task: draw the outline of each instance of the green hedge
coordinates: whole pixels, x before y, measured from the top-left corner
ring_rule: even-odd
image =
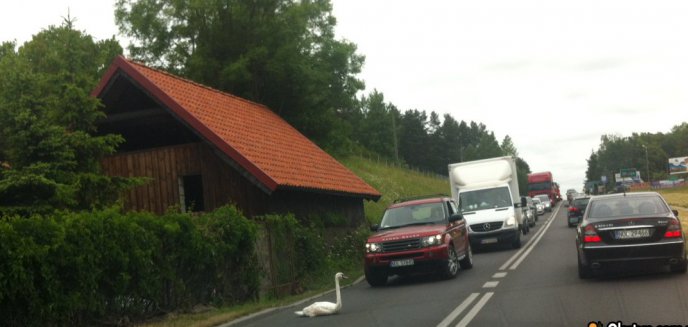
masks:
[[[259,276],[254,251],[256,226],[233,207],[225,207],[199,217],[175,213],[158,216],[147,213],[121,213],[115,209],[85,213],[58,213],[50,217],[35,216],[30,218],[7,217],[0,220],[0,312],[3,324],[20,326],[33,325],[85,325],[126,322],[161,313],[190,307],[200,303],[235,303],[255,298],[258,292]]]
[[[234,207],[228,206],[203,215],[171,213],[160,216],[140,212],[122,213],[117,208],[83,213],[59,212],[50,216],[6,217],[0,219],[0,325],[17,326],[109,325],[131,323],[164,313],[189,309],[198,304],[230,305],[258,299],[261,275],[267,277],[276,285],[292,285],[291,292],[300,292],[313,285],[329,284],[334,272],[359,270],[366,231],[333,226],[338,220],[331,217],[311,217],[301,222],[292,215],[269,215],[248,220]],[[261,269],[257,257],[258,228],[263,228],[270,242],[272,267],[269,272]],[[275,297],[285,293],[274,292]]]

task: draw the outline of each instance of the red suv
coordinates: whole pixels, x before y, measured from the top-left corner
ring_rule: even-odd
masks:
[[[390,205],[386,210],[380,224],[372,227],[374,234],[368,238],[365,248],[365,274],[367,282],[372,286],[380,286],[386,284],[388,276],[408,274],[418,272],[437,272],[448,278],[453,278],[457,275],[459,266],[463,269],[470,269],[473,265],[472,254],[465,221],[451,198],[445,196],[433,197],[401,201]]]

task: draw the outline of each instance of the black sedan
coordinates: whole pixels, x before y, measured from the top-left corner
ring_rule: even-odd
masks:
[[[685,237],[682,231],[677,211],[671,209],[660,195],[654,192],[617,194],[591,197],[582,221],[578,226],[576,240],[579,278],[589,278],[597,271],[604,268],[614,268],[629,269],[651,265],[668,265],[672,272],[685,273],[688,268],[685,247]]]

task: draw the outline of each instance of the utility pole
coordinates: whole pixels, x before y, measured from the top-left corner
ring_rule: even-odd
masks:
[[[651,178],[649,174],[649,165],[648,154],[648,150],[646,146],[647,145],[642,145],[643,149],[644,148],[646,156],[646,177],[651,187]]]

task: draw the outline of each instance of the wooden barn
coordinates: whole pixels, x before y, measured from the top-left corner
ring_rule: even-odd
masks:
[[[302,217],[317,214],[336,214],[348,219],[352,227],[364,221],[363,200],[376,200],[381,196],[378,192],[308,139],[267,107],[128,60],[121,56],[116,58],[92,94],[104,102],[106,118],[98,124],[98,132],[104,134],[121,134],[125,140],[117,154],[103,160],[103,170],[111,176],[148,177],[149,182],[128,192],[124,197],[125,207],[130,210],[143,210],[163,214],[169,207],[178,206],[184,211],[209,211],[229,203],[237,205],[247,216],[290,212]]]

